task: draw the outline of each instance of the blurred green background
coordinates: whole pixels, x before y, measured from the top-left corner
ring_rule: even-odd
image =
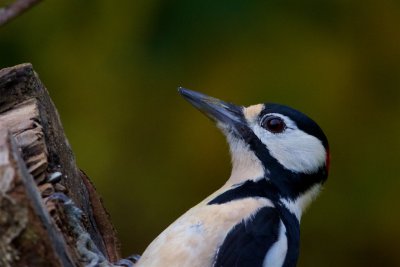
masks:
[[[76,155],[80,167],[91,177],[102,196],[122,241],[124,255],[142,252],[148,243],[178,216],[223,184],[230,173],[229,153],[223,137],[212,123],[182,99],[175,89],[180,85],[238,104],[248,105],[263,102],[279,102],[298,108],[313,117],[325,131],[331,143],[332,167],[325,190],[302,220],[300,266],[400,266],[400,209],[399,205],[400,111],[400,0],[277,1],[201,0],[70,1],[45,1],[14,21],[0,29],[0,68],[30,61],[50,92],[59,110],[67,135]]]

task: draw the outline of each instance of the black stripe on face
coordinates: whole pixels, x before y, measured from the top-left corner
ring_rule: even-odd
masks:
[[[242,139],[248,144],[250,148],[261,162],[267,173],[265,178],[269,179],[268,189],[261,190],[263,192],[267,191],[269,194],[276,195],[279,193],[280,197],[291,199],[293,200],[316,184],[323,184],[327,178],[328,174],[328,166],[323,166],[316,172],[311,174],[305,173],[296,173],[287,169],[279,163],[277,159],[272,156],[265,144],[262,143],[252,130],[248,129],[247,131],[242,131]],[[259,116],[261,118],[269,113],[278,113],[286,116],[294,121],[299,129],[321,140],[322,144],[328,149],[328,142],[324,134],[317,124],[305,115],[289,107],[277,104],[265,104],[264,107]],[[233,198],[239,196],[245,195],[252,196],[259,196],[260,192],[260,189],[258,189],[246,186],[245,188],[252,192],[243,192],[243,190],[239,190],[238,192],[231,192],[230,196]]]
[[[327,170],[324,168],[319,169],[318,172],[312,174],[300,173],[295,173],[284,168],[275,158],[271,156],[267,148],[257,137],[254,133],[252,133],[248,135],[247,134],[245,142],[249,144],[250,148],[261,162],[266,169],[268,174],[265,178],[257,181],[249,180],[244,183],[225,192],[213,199],[207,204],[222,204],[230,201],[248,197],[264,197],[269,199],[274,202],[280,198],[284,198],[294,200],[300,195],[305,192],[313,186],[317,184],[323,184],[327,177]]]
[[[315,173],[310,174],[304,173],[296,173],[286,169],[271,155],[267,147],[254,134],[245,141],[249,144],[250,148],[268,171],[268,180],[278,195],[283,198],[287,198],[293,200],[316,184],[324,184],[328,174],[326,168],[322,167]]]

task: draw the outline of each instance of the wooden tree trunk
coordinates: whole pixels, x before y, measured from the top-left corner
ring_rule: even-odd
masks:
[[[48,93],[30,64],[24,64],[0,70],[0,267],[52,266],[112,266],[109,262],[114,262],[120,257],[118,243],[114,229],[97,193],[87,177],[77,166],[70,146],[66,138],[56,109]]]

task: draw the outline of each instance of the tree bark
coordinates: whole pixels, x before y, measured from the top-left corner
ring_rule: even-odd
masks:
[[[0,70],[0,266],[8,267],[31,266],[97,266],[92,257],[105,258],[102,265],[107,266],[105,262],[115,262],[120,256],[118,242],[115,231],[96,191],[88,178],[77,166],[70,146],[66,138],[56,109],[48,93],[30,64],[24,64]]]

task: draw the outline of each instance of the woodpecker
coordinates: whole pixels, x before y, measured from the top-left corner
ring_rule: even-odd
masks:
[[[232,169],[231,176],[221,188],[184,214],[161,233],[145,250],[135,267],[291,267],[296,266],[299,254],[300,220],[304,210],[318,194],[327,178],[330,158],[327,138],[319,126],[306,115],[292,108],[283,105],[270,103],[254,105],[246,107],[235,105],[188,89],[178,88],[180,94],[194,106],[214,121],[224,134],[229,144],[232,160]]]

